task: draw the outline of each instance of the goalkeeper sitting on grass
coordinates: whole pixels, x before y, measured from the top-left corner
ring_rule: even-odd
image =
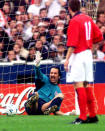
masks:
[[[41,58],[41,54],[38,52],[36,53],[35,68],[35,74],[36,88],[35,92],[33,94],[29,95],[29,97],[25,104],[25,109],[28,115],[50,115],[48,114],[53,113],[57,115],[64,115],[64,113],[60,111],[59,111],[61,103],[62,103],[64,96],[61,92],[61,91],[58,85],[60,80],[60,71],[58,67],[53,67],[51,68],[49,77],[48,77],[44,74],[41,72],[39,65],[40,65]]]

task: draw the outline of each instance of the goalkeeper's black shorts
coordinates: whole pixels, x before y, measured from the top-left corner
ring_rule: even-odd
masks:
[[[25,111],[26,111],[28,115],[43,115],[43,111],[42,113],[41,109],[44,103],[45,104],[46,103],[43,99],[39,98],[38,101],[38,109],[36,110],[33,105],[32,108],[26,107],[26,102],[25,105]]]

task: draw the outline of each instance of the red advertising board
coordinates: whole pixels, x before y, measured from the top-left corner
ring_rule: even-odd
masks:
[[[18,108],[19,115],[20,114],[26,114],[24,108],[24,103],[25,103],[30,92],[32,92],[34,90],[35,86],[34,84],[0,84],[0,113],[1,111],[1,110],[5,109],[5,106],[10,103],[11,103],[15,104]],[[75,94],[74,90],[73,85],[67,84],[61,84],[60,87],[62,91],[63,92],[65,97],[63,102],[61,106],[61,110],[64,112],[68,112],[74,110],[75,108]],[[98,114],[105,114],[105,84],[94,84],[95,88],[94,88],[97,101],[98,107]]]

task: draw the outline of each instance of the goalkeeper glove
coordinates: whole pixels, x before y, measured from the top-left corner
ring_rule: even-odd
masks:
[[[37,50],[35,55],[36,57],[35,62],[35,66],[38,66],[36,67],[40,66],[40,61],[42,60],[41,53],[38,51]]]

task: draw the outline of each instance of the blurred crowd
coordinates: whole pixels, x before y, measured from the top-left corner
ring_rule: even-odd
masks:
[[[40,50],[42,57],[43,60],[51,59],[55,62],[62,62],[65,58],[67,50],[66,44],[67,38],[67,28],[71,17],[69,13],[68,12],[67,4],[68,0],[4,0],[0,1],[0,61],[2,62],[19,61],[24,61],[31,62],[35,60],[35,52]],[[103,41],[95,46],[93,49],[93,55],[94,59],[98,59],[103,60],[105,59],[105,12],[103,11],[98,13],[96,22],[103,34]],[[87,13],[85,6],[81,7],[81,12],[86,13]]]

